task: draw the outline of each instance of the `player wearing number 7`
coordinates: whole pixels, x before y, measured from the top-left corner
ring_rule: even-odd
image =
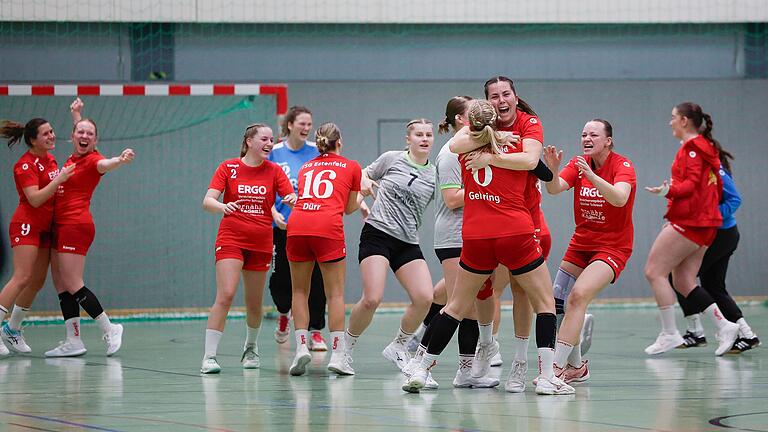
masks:
[[[358,199],[361,184],[362,170],[358,163],[340,155],[343,143],[339,129],[334,123],[326,123],[317,128],[316,143],[320,155],[302,165],[298,174],[298,198],[287,225],[287,241],[286,252],[290,267],[292,290],[292,309],[296,342],[296,355],[289,371],[294,376],[303,375],[311,358],[308,345],[309,333],[309,307],[308,300],[313,270],[317,261],[321,272],[328,308],[329,326],[332,350],[328,369],[340,375],[354,375],[344,348],[344,335],[345,313],[344,290],[346,255],[343,215],[355,212],[361,203]]]

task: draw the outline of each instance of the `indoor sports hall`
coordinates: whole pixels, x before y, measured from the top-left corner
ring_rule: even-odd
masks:
[[[764,1],[0,0],[0,431],[768,431],[768,4]],[[481,285],[443,279],[447,261],[458,281],[480,280],[524,245],[473,249],[499,260],[485,273],[471,261],[469,236],[448,261],[435,255],[446,229],[435,221],[441,209],[465,208],[457,216],[455,234],[483,231],[485,246],[510,236],[509,229],[533,233],[536,261],[511,272],[526,295],[514,298],[501,282],[493,336],[477,299],[470,307],[458,299],[462,291],[475,296]],[[290,221],[332,193],[336,171],[308,171],[310,162],[331,154],[336,167],[360,164],[336,217],[343,216],[342,255],[319,260],[326,288],[299,274]],[[453,151],[461,137],[480,142],[474,128],[481,107],[488,107],[485,125],[504,145],[474,145],[479,151]],[[538,207],[548,226],[551,249],[544,253],[534,211],[498,224],[498,211]],[[502,171],[534,180],[500,198],[489,185]],[[612,181],[600,158],[618,156],[630,174]],[[221,234],[237,220],[262,251]],[[618,265],[604,247],[628,235],[629,248]],[[438,155],[451,154],[460,179],[445,181]],[[297,281],[308,281],[308,312],[297,308]],[[344,328],[330,286],[343,288]],[[242,183],[272,169],[267,186]],[[454,96],[465,96],[464,111],[446,110]],[[608,208],[624,208],[629,216],[617,224]],[[461,191],[458,207],[449,206],[446,190]],[[425,188],[430,203],[418,201],[413,182]],[[312,235],[326,246],[338,230]],[[341,132],[324,136],[329,121]]]

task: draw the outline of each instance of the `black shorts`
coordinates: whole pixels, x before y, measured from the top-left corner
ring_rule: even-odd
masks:
[[[445,260],[455,258],[460,258],[462,249],[461,247],[454,247],[452,248],[438,248],[434,249],[436,255],[441,265]]]
[[[370,256],[379,255],[388,259],[390,267],[393,271],[397,271],[402,266],[412,261],[420,259],[425,259],[418,244],[412,244],[404,242],[388,234],[381,231],[366,223],[361,231],[358,258],[359,262]]]

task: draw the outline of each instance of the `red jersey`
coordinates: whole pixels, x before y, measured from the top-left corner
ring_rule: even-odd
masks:
[[[510,170],[491,166],[486,167],[474,173],[466,168],[462,169],[462,181],[465,191],[462,230],[462,239],[469,240],[495,238],[534,233],[534,226],[531,214],[525,199],[528,175],[527,171]],[[521,153],[521,145],[507,144],[502,148],[505,153]]]
[[[63,168],[74,164],[75,168],[71,177],[64,183],[59,186],[56,195],[54,215],[54,223],[59,224],[83,224],[94,223],[90,211],[90,202],[94,191],[103,175],[97,171],[97,163],[104,158],[97,150],[82,156],[72,154],[64,164]]]
[[[36,186],[41,189],[48,185],[58,173],[58,167],[54,156],[49,153],[41,157],[26,151],[14,166],[14,179],[17,192],[19,196],[19,204],[12,217],[11,223],[35,224],[40,227],[50,227],[54,209],[54,198],[50,199],[40,206],[36,208],[31,205],[23,191],[27,187]]]
[[[631,162],[626,158],[614,152],[610,152],[602,167],[593,171],[600,177],[610,183],[627,182],[631,187],[630,195],[624,207],[616,207],[607,202],[597,189],[585,176],[581,175],[575,164],[576,158],[572,159],[560,173],[559,177],[567,182],[570,188],[574,188],[574,216],[576,227],[570,247],[576,250],[590,251],[598,247],[606,247],[616,250],[631,250],[633,245],[633,224],[632,215],[636,189],[636,174]],[[587,163],[591,164],[590,156],[583,156]]]
[[[265,160],[259,166],[253,167],[246,165],[238,157],[221,162],[212,178],[208,188],[224,192],[223,203],[238,202],[240,210],[222,217],[215,245],[228,245],[259,252],[272,252],[272,220],[271,209],[274,204],[276,194],[283,196],[293,193],[293,189],[288,178],[282,169],[275,163]]]
[[[298,199],[287,225],[287,236],[303,235],[312,236],[319,236],[331,239],[344,240],[343,217],[348,200],[351,191],[360,191],[360,187],[362,172],[360,165],[355,161],[347,159],[337,154],[325,153],[309,161],[302,166],[298,174]]]
[[[672,166],[670,188],[667,195],[668,201],[668,210],[665,216],[667,220],[678,224],[699,227],[719,227],[723,224],[719,206],[723,185],[719,172],[720,163],[718,150],[703,136],[699,135],[681,145]]]

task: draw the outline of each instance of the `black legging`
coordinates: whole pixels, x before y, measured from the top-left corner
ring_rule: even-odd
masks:
[[[739,241],[740,235],[736,225],[731,228],[718,230],[717,234],[713,242],[704,255],[698,275],[700,280],[701,287],[713,298],[726,319],[734,323],[743,317],[742,312],[726,289],[726,275],[730,258],[736,249]],[[680,305],[686,317],[701,312],[688,300],[675,290]]]
[[[269,288],[272,299],[279,313],[284,314],[291,310],[292,294],[292,287],[289,263],[286,252],[286,243],[287,235],[286,231],[275,227],[273,231],[273,241],[275,248],[273,270],[269,282]],[[309,330],[322,330],[325,326],[325,318],[326,300],[321,272],[317,263],[313,269],[309,298]]]

